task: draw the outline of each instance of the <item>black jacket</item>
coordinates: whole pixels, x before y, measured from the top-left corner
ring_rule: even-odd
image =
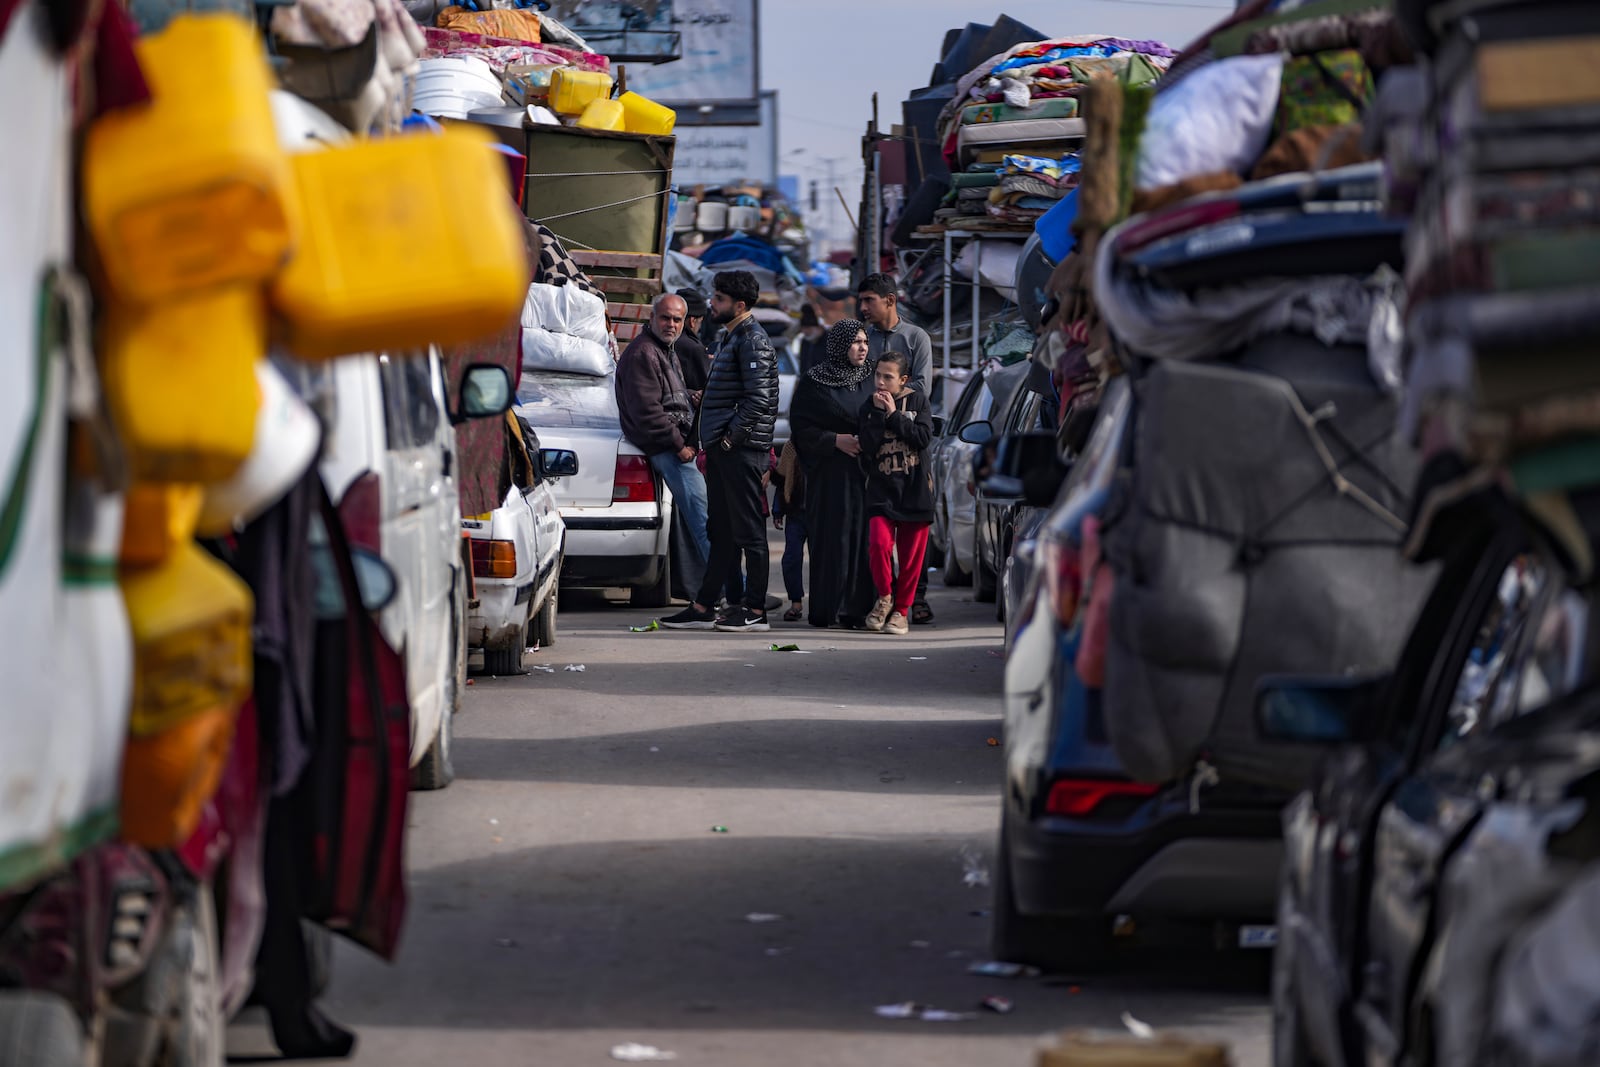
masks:
[[[685,331],[677,340],[674,347],[677,354],[685,383],[690,391],[701,391],[705,388],[710,362],[710,357],[704,345],[694,336]]]
[[[615,389],[623,435],[633,444],[648,455],[681,450],[690,439],[694,414],[678,360],[672,348],[665,345],[647,328],[628,345],[618,360],[615,377]]]
[[[932,523],[934,516],[934,499],[931,473],[926,454],[932,436],[933,426],[930,405],[922,392],[912,387],[904,396],[896,398],[896,411],[886,414],[869,398],[861,409],[859,434],[862,461],[867,474],[866,504],[868,516],[882,516],[897,522]]]
[[[719,442],[725,438],[734,446],[765,451],[771,448],[779,397],[779,384],[777,362],[769,336],[754,316],[748,316],[724,336],[709,371],[701,406],[700,419],[702,447],[709,451],[720,447]]]

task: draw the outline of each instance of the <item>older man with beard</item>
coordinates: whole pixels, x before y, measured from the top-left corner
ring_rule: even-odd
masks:
[[[656,299],[649,323],[620,355],[614,380],[623,435],[646,455],[671,492],[675,507],[682,512],[696,549],[699,564],[703,567],[710,555],[707,521],[708,498],[705,479],[696,465],[697,451],[693,442],[694,407],[674,347],[682,332],[688,311],[684,299],[674,294],[666,294]]]

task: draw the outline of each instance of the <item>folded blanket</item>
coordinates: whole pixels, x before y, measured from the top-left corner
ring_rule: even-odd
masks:
[[[956,189],[979,188],[990,188],[998,184],[1001,177],[999,171],[990,170],[981,172],[962,172],[951,175],[951,186]]]
[[[1016,108],[1004,103],[980,103],[971,105],[963,109],[960,122],[965,125],[1045,118],[1073,118],[1078,116],[1079,102],[1075,97],[1061,97],[1035,101],[1032,105],[1026,108]]]

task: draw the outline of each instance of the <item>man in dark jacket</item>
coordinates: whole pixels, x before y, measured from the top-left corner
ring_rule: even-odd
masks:
[[[681,511],[702,565],[709,557],[710,548],[707,530],[707,486],[695,462],[697,453],[692,441],[694,410],[674,346],[684,326],[687,308],[683,299],[671,293],[657,298],[649,325],[625,348],[618,361],[614,384],[622,429],[627,440],[644,452],[671,492],[676,509]]]
[[[683,372],[684,379],[698,408],[698,395],[704,391],[710,364],[710,357],[699,336],[705,318],[709,311],[709,305],[700,291],[692,288],[678,290],[676,295],[685,301],[687,318],[684,328],[674,346]]]
[[[768,631],[766,608],[769,560],[765,527],[763,474],[767,471],[778,404],[778,366],[768,333],[750,314],[760,298],[759,284],[749,271],[730,271],[716,275],[713,311],[726,331],[711,365],[701,406],[701,443],[707,454],[706,480],[709,504],[710,561],[697,600],[682,612],[660,621],[667,628]],[[743,605],[733,605],[719,618],[711,608],[739,564],[742,551],[746,575]]]

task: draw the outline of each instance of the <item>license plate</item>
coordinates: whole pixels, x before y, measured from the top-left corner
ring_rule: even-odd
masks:
[[[1275,947],[1278,941],[1278,932],[1276,926],[1270,925],[1249,925],[1240,927],[1238,935],[1238,944],[1241,949],[1269,949]]]

